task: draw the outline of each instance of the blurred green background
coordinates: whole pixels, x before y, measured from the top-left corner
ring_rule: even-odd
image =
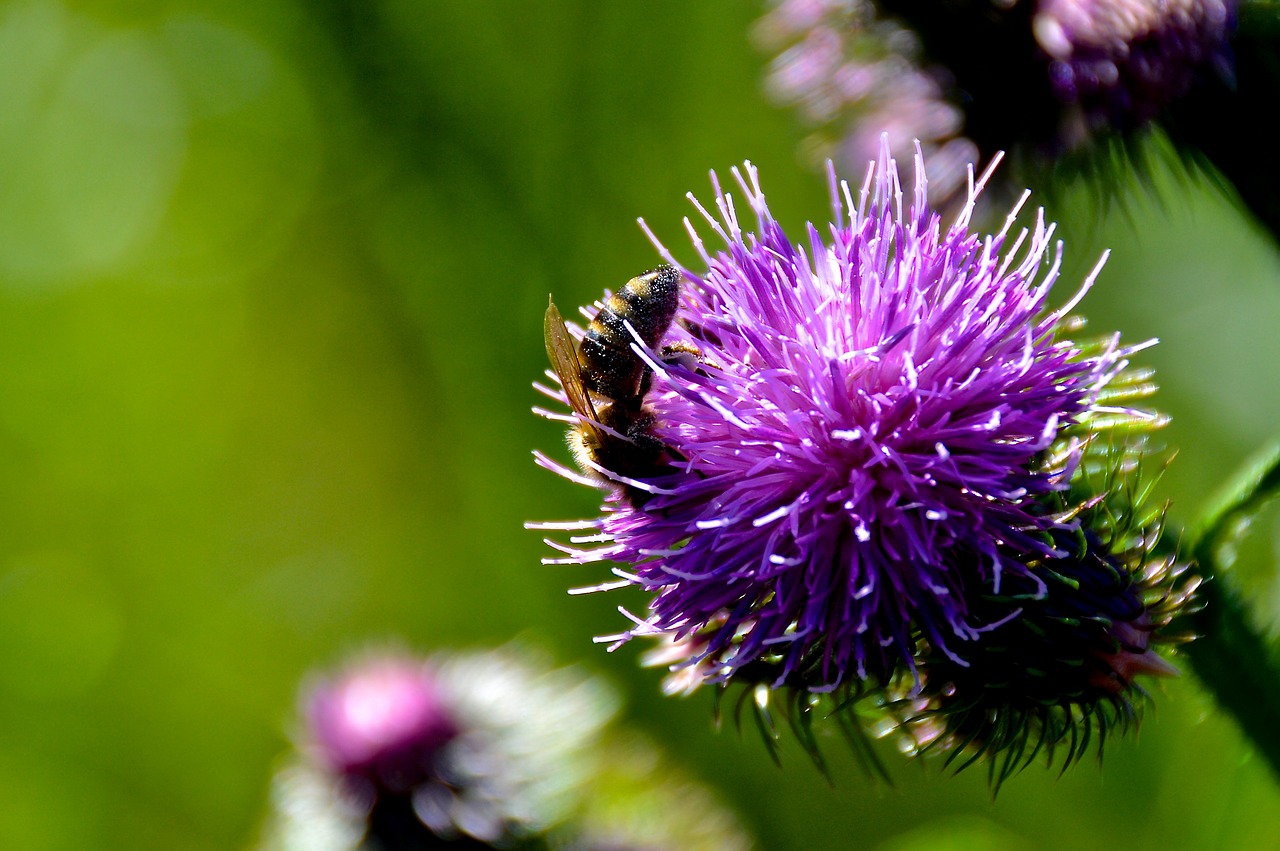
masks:
[[[953,778],[886,756],[897,785],[872,784],[833,741],[834,785],[826,784],[791,741],[777,770],[754,735],[712,731],[709,695],[665,700],[630,646],[608,656],[589,636],[618,629],[624,594],[569,599],[564,589],[597,581],[600,570],[541,567],[544,546],[522,521],[590,516],[597,498],[534,467],[532,447],[563,453],[558,429],[529,415],[544,360],[540,318],[550,291],[563,306],[586,302],[656,261],[633,219],[642,214],[683,258],[687,189],[707,196],[707,173],[752,158],[784,226],[827,215],[824,182],[796,159],[802,128],[758,93],[764,62],[745,38],[759,6],[726,0],[608,4],[587,0],[104,1],[0,3],[0,822],[2,849],[227,849],[254,842],[304,672],[387,637],[424,649],[498,644],[520,634],[557,658],[607,672],[631,702],[627,720],[661,742],[735,807],[762,849],[1175,849],[1268,847],[1280,833],[1276,782],[1191,677],[1160,684],[1140,735],[1109,747],[1104,772],[1091,760],[1062,776],[1035,766],[1008,783],[994,803],[980,769]],[[1143,360],[1159,368],[1177,459],[1164,483],[1176,519],[1193,516],[1217,481],[1276,429],[1280,266],[1273,246],[1218,196],[1171,179],[1157,197],[1143,191],[1102,219],[1085,191],[1069,192],[1048,211],[1061,222],[1069,259],[1061,299],[1108,245],[1113,257],[1084,309],[1095,328],[1163,339]],[[1266,618],[1280,609],[1271,545],[1259,535],[1241,566]]]

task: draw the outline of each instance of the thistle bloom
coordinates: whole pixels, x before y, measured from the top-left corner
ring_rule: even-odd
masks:
[[[1041,213],[1029,229],[1014,231],[1016,208],[998,234],[982,237],[968,230],[973,207],[988,174],[974,184],[955,223],[946,229],[927,205],[924,166],[917,148],[915,196],[907,207],[886,142],[856,201],[847,184],[832,185],[835,220],[825,234],[811,224],[799,244],[788,237],[769,212],[754,166],[733,171],[756,222],[754,233],[744,229],[733,201],[714,179],[716,213],[696,207],[726,247],[713,254],[687,226],[706,271],[681,270],[687,282],[676,323],[666,341],[701,350],[700,361],[672,361],[636,342],[655,375],[647,402],[671,459],[669,474],[629,484],[653,495],[640,502],[617,490],[606,500],[603,517],[577,526],[593,533],[560,545],[563,563],[616,562],[622,582],[651,591],[650,611],[616,640],[654,633],[697,641],[689,666],[720,683],[767,659],[780,682],[801,682],[811,690],[829,690],[853,681],[885,682],[903,666],[912,671],[919,640],[962,667],[969,647],[994,626],[975,596],[1010,589],[1048,593],[1032,562],[1065,555],[1054,535],[1060,524],[1043,502],[1065,490],[1081,456],[1081,442],[1068,436],[1141,416],[1105,407],[1103,395],[1136,349],[1111,338],[1085,348],[1064,338],[1068,314],[1093,282],[1097,268],[1062,308],[1048,307],[1062,256]],[[586,480],[541,455],[540,462],[576,480]]]
[[[317,684],[310,696],[306,710],[308,724],[320,761],[334,772],[355,781],[402,792],[412,788],[429,777],[439,751],[460,732],[431,670],[422,663],[394,657],[376,658],[338,678]]]
[[[378,848],[467,847],[524,847],[563,822],[578,805],[582,787],[594,767],[592,751],[616,706],[612,695],[597,682],[571,670],[539,671],[509,652],[442,655],[424,661],[391,651],[359,659],[335,676],[323,678],[306,689],[300,759],[282,771],[275,780],[275,822],[269,826],[264,849],[355,851],[366,839]]]
[[[1081,148],[1096,139],[1141,128],[1199,85],[1232,79],[1232,60],[1228,42],[1236,19],[1237,0],[1026,0],[925,3],[890,0],[776,0],[754,29],[757,42],[774,55],[764,87],[776,101],[799,108],[803,122],[816,128],[808,147],[855,167],[874,156],[876,135],[887,127],[895,143],[921,138],[940,204],[962,185],[962,166],[980,151],[1011,150],[1049,156]]]
[[[1137,127],[1152,119],[1177,98],[1187,93],[1204,71],[1227,78],[1231,75],[1228,37],[1235,17],[1235,0],[1170,0],[1156,4],[1142,0],[1040,0],[1033,21],[1034,36],[1048,61],[1049,82],[1058,99],[1078,110],[1076,134],[1090,134],[1109,127],[1122,130]]]
[[[978,157],[975,145],[962,135],[965,115],[950,96],[951,76],[945,69],[925,63],[919,39],[911,29],[879,15],[870,0],[775,0],[769,12],[755,26],[753,36],[761,48],[776,54],[769,67],[765,87],[773,101],[796,107],[804,123],[815,129],[806,142],[809,158],[818,163],[830,159],[859,168],[878,154],[880,133],[887,132],[894,149],[919,141],[937,198],[948,198],[964,189],[965,165]]]
[[[903,683],[898,687],[910,693],[897,702],[906,749],[942,751],[951,757],[987,758],[994,784],[1030,762],[1041,749],[1065,749],[1064,766],[1081,757],[1093,741],[1100,750],[1109,733],[1124,730],[1138,719],[1144,692],[1136,679],[1139,675],[1170,676],[1178,672],[1156,649],[1160,646],[1190,640],[1173,626],[1176,616],[1192,611],[1200,578],[1161,541],[1163,509],[1146,508],[1151,485],[1141,474],[1146,441],[1139,440],[1108,453],[1098,487],[1088,487],[1090,475],[1079,476],[1073,491],[1085,490],[1071,526],[1064,525],[1052,532],[1062,555],[1037,559],[1031,566],[1046,585],[1043,592],[1015,579],[1002,595],[978,595],[974,606],[998,625],[964,653],[963,664],[922,647],[921,683]]]

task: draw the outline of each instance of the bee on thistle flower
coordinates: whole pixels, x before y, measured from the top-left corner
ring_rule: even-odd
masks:
[[[1069,338],[1080,326],[1069,315],[1093,283],[1101,264],[1060,308],[1049,306],[1062,255],[1041,213],[1029,228],[1015,230],[1016,207],[998,233],[982,236],[969,231],[974,206],[991,170],[969,184],[968,201],[948,228],[929,207],[922,155],[917,147],[914,194],[906,200],[885,141],[859,193],[832,178],[835,221],[824,231],[810,224],[801,242],[791,240],[770,213],[755,169],[733,171],[755,221],[755,231],[745,229],[734,200],[714,178],[715,212],[693,203],[724,247],[712,254],[690,222],[685,222],[705,272],[685,267],[655,238],[659,253],[685,280],[676,320],[655,344],[635,338],[631,347],[653,372],[645,404],[653,419],[646,432],[666,448],[672,463],[642,484],[648,498],[632,501],[624,488],[609,485],[601,517],[576,523],[529,524],[534,528],[586,532],[553,545],[562,554],[548,563],[612,563],[617,579],[584,591],[635,585],[651,593],[649,609],[608,642],[660,634],[696,648],[682,663],[711,684],[758,676],[762,663],[778,685],[801,684],[809,693],[890,682],[903,673],[918,675],[920,646],[961,666],[995,624],[981,602],[987,595],[1050,593],[1038,564],[1068,555],[1061,536],[1078,525],[1045,507],[1066,495],[1089,442],[1109,430],[1143,431],[1163,420],[1125,405],[1147,385],[1133,380],[1128,357],[1148,344],[1125,346],[1114,336],[1084,345]],[[699,350],[698,362],[663,359],[663,344]],[[599,484],[537,452],[537,462],[575,481]],[[564,391],[546,386],[545,393],[568,406]]]
[[[653,373],[639,354],[630,347],[633,338],[652,348],[667,332],[679,303],[680,275],[673,267],[665,266],[629,280],[619,291],[609,297],[583,334],[580,343],[576,343],[553,301],[544,315],[544,335],[548,355],[556,378],[572,411],[567,441],[583,474],[622,485],[633,502],[646,500],[648,487],[639,479],[660,475],[671,461],[664,446],[648,432],[654,420],[643,405]],[[696,357],[696,352],[663,348],[663,358]]]

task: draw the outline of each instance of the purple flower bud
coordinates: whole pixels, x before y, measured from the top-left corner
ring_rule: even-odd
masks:
[[[940,204],[964,192],[966,164],[977,159],[977,147],[963,135],[964,114],[951,95],[952,79],[948,71],[925,60],[919,39],[911,29],[879,15],[869,0],[776,0],[754,28],[753,37],[762,49],[774,54],[765,83],[766,92],[777,103],[796,107],[804,123],[814,128],[805,145],[809,159],[819,163],[831,158],[844,167],[858,169],[878,155],[880,135],[888,132],[891,146],[898,150],[918,140],[931,178],[931,190]]]
[[[1200,577],[1188,562],[1178,560],[1167,542],[1162,542],[1163,510],[1143,506],[1151,487],[1138,470],[1146,445],[1138,441],[1115,452],[1099,486],[1088,488],[1088,476],[1078,476],[1073,498],[1088,497],[1073,513],[1076,529],[1066,524],[1054,533],[1061,555],[1037,560],[1032,566],[1044,590],[1013,581],[1002,595],[976,595],[975,603],[995,625],[964,650],[960,663],[923,646],[918,679],[901,681],[889,690],[904,693],[889,705],[898,716],[906,751],[933,751],[987,761],[996,786],[1045,750],[1050,760],[1059,752],[1066,766],[1139,720],[1145,696],[1137,676],[1175,676],[1179,671],[1156,648],[1192,640],[1178,618],[1196,610]]]
[[[488,652],[442,653],[420,660],[393,651],[363,657],[307,689],[303,710],[308,728],[305,747],[276,774],[272,789],[273,808],[262,835],[261,851],[421,851],[432,848],[570,849],[588,851],[678,848],[738,851],[751,845],[732,814],[640,738],[608,729],[618,698],[605,683],[574,668],[553,669],[527,651],[508,648]]]
[[[305,707],[310,734],[320,761],[335,773],[369,782],[376,788],[404,791],[422,782],[431,772],[432,764],[440,748],[456,736],[459,730],[443,699],[440,688],[431,670],[422,662],[392,656],[372,659],[314,687]]]

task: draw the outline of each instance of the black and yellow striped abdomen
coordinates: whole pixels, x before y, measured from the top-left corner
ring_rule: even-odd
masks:
[[[587,389],[601,397],[624,402],[631,400],[639,403],[647,367],[631,348],[634,338],[626,326],[628,322],[639,338],[650,348],[656,348],[673,321],[679,304],[680,273],[672,266],[663,266],[632,279],[611,296],[588,327],[579,351],[582,378]]]

